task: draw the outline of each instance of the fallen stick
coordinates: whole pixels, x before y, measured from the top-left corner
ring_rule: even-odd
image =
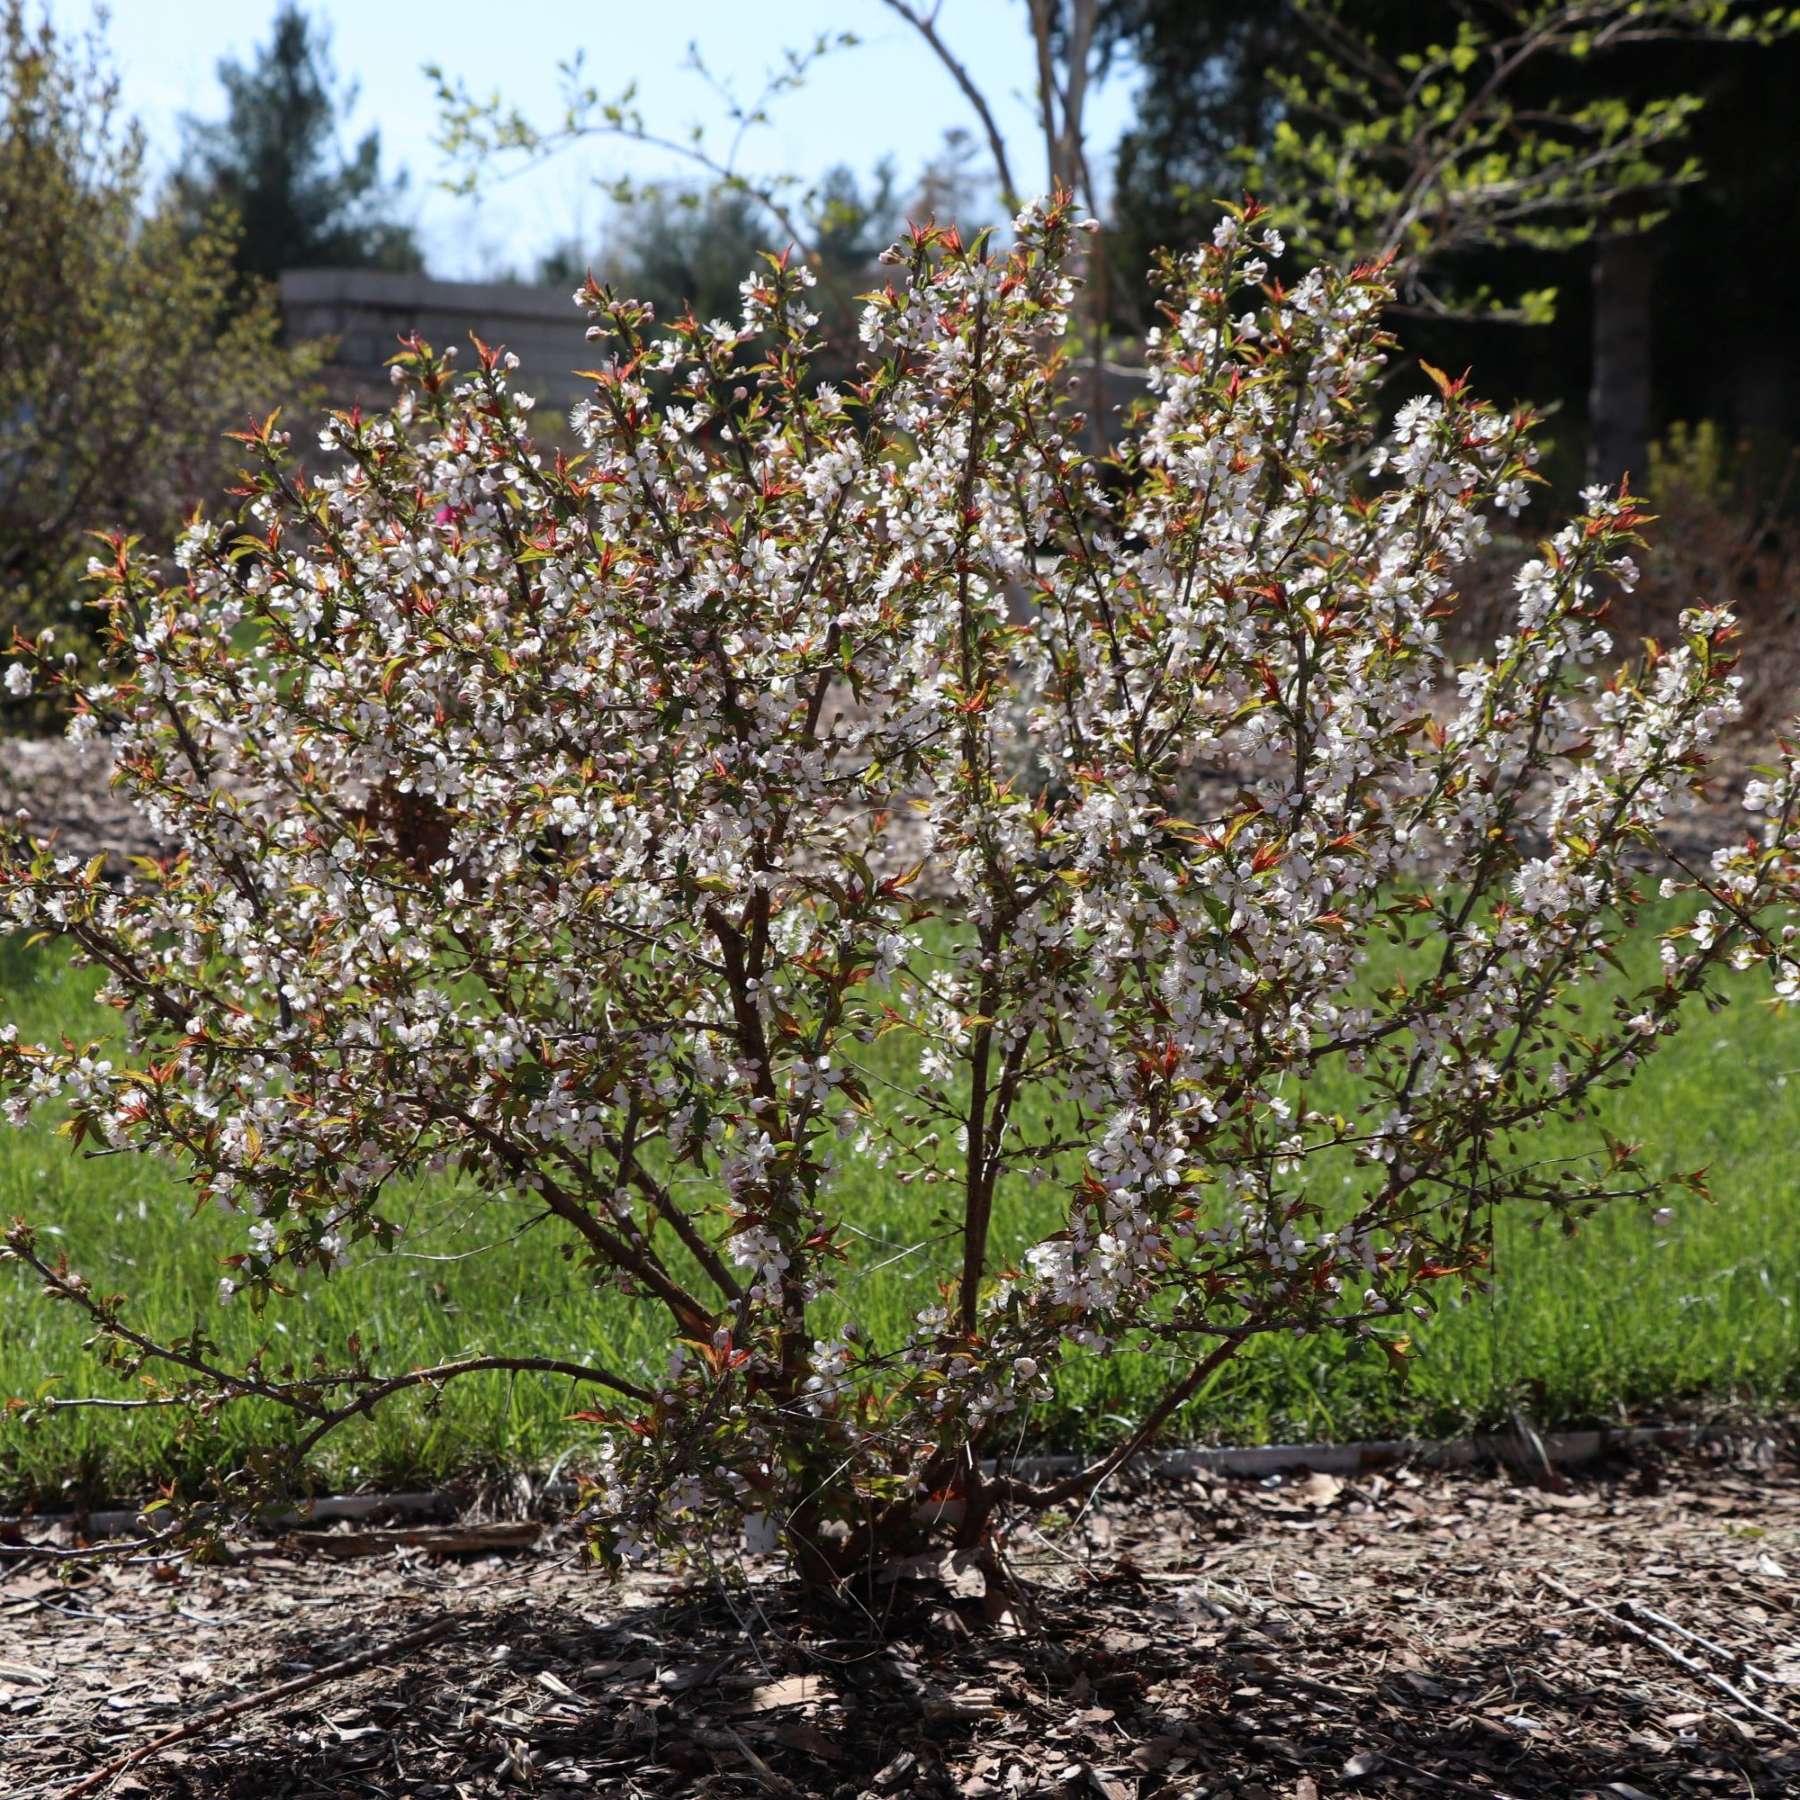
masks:
[[[1773,1685],[1778,1685],[1773,1675],[1748,1661],[1746,1657],[1701,1635],[1636,1600],[1624,1599],[1619,1602],[1620,1607],[1628,1612],[1696,1643],[1713,1655],[1758,1680]]]
[[[1579,1606],[1654,1647],[1679,1666],[1723,1691],[1744,1708],[1791,1738],[1800,1739],[1800,1728],[1747,1696],[1737,1686],[1663,1639],[1615,1611],[1597,1605],[1552,1577],[1540,1575],[1541,1582]]]
[[[781,1796],[783,1800],[806,1800],[801,1790],[772,1768],[737,1731],[727,1727],[723,1732],[721,1741],[727,1742],[748,1765],[759,1783],[766,1791]]]
[[[146,1744],[106,1764],[65,1790],[60,1800],[73,1800],[102,1790],[136,1764],[168,1748],[198,1736],[239,1715],[267,1706],[352,1674],[447,1635],[459,1621],[453,1616],[442,1616],[429,1625],[387,1643],[263,1690],[220,1705]]]
[[[544,1535],[544,1526],[534,1521],[465,1525],[461,1526],[404,1528],[391,1530],[366,1530],[347,1533],[292,1533],[282,1540],[282,1548],[293,1548],[341,1559],[375,1555],[399,1549],[417,1549],[440,1554],[470,1554],[535,1547]]]

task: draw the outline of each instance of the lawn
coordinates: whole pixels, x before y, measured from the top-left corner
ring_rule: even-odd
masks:
[[[1677,1193],[1673,1220],[1659,1227],[1642,1207],[1605,1214],[1572,1240],[1501,1221],[1494,1297],[1443,1313],[1416,1329],[1413,1369],[1402,1382],[1380,1355],[1333,1342],[1267,1339],[1220,1376],[1182,1422],[1189,1439],[1226,1442],[1447,1432],[1503,1420],[1517,1407],[1545,1426],[1660,1418],[1697,1407],[1781,1404],[1800,1390],[1800,1233],[1792,1226],[1800,1190],[1800,1021],[1770,1013],[1747,992],[1723,1014],[1698,1014],[1630,1088],[1603,1096],[1603,1122],[1618,1136],[1647,1142],[1664,1168],[1709,1165],[1714,1204]],[[515,1202],[496,1202],[460,1178],[414,1185],[394,1205],[410,1229],[404,1254],[359,1265],[257,1315],[212,1303],[221,1253],[235,1247],[241,1223],[192,1211],[189,1195],[170,1172],[134,1157],[82,1158],[37,1126],[0,1135],[0,1213],[25,1213],[99,1285],[134,1295],[133,1322],[159,1335],[203,1326],[228,1358],[267,1343],[271,1362],[336,1354],[349,1332],[383,1347],[377,1362],[402,1367],[489,1350],[595,1359],[623,1368],[660,1366],[667,1344],[648,1313],[592,1295]],[[419,1485],[456,1474],[550,1465],[583,1447],[567,1383],[499,1375],[455,1382],[434,1409],[409,1400],[339,1434],[318,1476],[324,1484]],[[28,1429],[0,1422],[0,1495],[131,1495],[194,1476],[220,1448],[244,1449],[276,1427],[247,1405],[224,1414],[213,1442],[176,1442],[169,1414],[82,1411]],[[923,1303],[946,1258],[943,1241],[908,1251],[932,1236],[933,1190],[895,1187],[871,1167],[847,1199],[851,1221],[891,1247],[892,1260],[850,1290],[849,1301],[874,1329]],[[83,1353],[81,1318],[36,1298],[24,1271],[0,1267],[0,1396],[34,1394],[53,1376],[59,1393],[119,1392]],[[59,952],[0,939],[0,1012],[28,1035],[94,1032],[109,1016],[85,1004],[92,978],[67,971]],[[1031,1421],[1038,1445],[1061,1446],[1104,1437],[1166,1377],[1151,1359],[1121,1356],[1073,1364],[1056,1409]],[[999,1242],[1045,1227],[1056,1197],[1024,1189],[1003,1193]],[[1596,1141],[1591,1127],[1559,1127],[1533,1143],[1533,1155],[1575,1153]]]

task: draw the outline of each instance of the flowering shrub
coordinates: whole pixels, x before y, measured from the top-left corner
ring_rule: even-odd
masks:
[[[1800,457],[1778,462],[1747,441],[1731,442],[1711,420],[1694,425],[1675,423],[1664,438],[1650,444],[1646,502],[1657,524],[1645,547],[1640,577],[1608,616],[1614,636],[1624,642],[1677,635],[1681,613],[1700,597],[1729,608],[1738,627],[1757,648],[1740,672],[1739,711],[1727,738],[1739,748],[1764,747],[1792,710],[1800,664],[1796,661],[1794,627],[1800,600],[1800,532],[1792,504]],[[1509,533],[1501,532],[1461,578],[1458,616],[1446,626],[1453,643],[1477,644],[1508,626],[1513,598],[1511,574],[1518,555],[1508,553]]]
[[[1495,1203],[1565,1216],[1650,1187],[1620,1145],[1585,1166],[1536,1167],[1514,1146],[1650,1053],[1721,963],[1773,956],[1786,993],[1800,973],[1760,923],[1788,881],[1793,768],[1757,787],[1765,834],[1674,880],[1708,890],[1699,922],[1667,934],[1662,981],[1597,1024],[1563,1004],[1634,929],[1659,819],[1734,706],[1726,616],[1690,613],[1680,642],[1616,673],[1600,618],[1642,514],[1606,491],[1518,572],[1516,620],[1485,661],[1449,668],[1437,624],[1492,509],[1519,510],[1532,477],[1526,430],[1440,375],[1366,459],[1387,289],[1375,268],[1264,288],[1273,243],[1252,206],[1168,266],[1150,410],[1108,482],[1079,444],[1058,383],[1072,217],[1055,203],[1026,211],[1009,250],[928,228],[888,255],[901,272],[866,308],[864,379],[840,393],[808,378],[807,271],[779,258],[744,284],[742,320],[671,323],[592,285],[582,293],[599,359],[574,459],[540,456],[500,353],[463,378],[419,343],[398,358],[393,412],[327,423],[328,475],[302,478],[273,424],[252,434],[247,531],[195,523],[168,586],[124,543],[106,574],[110,678],[72,694],[75,734],[111,733],[121,783],[181,852],[118,885],[14,834],[0,867],[10,921],[60,934],[103,970],[130,1049],[0,1044],[9,1115],[59,1104],[75,1143],[162,1152],[245,1227],[220,1296],[242,1302],[394,1245],[383,1196],[397,1176],[452,1164],[535,1200],[595,1279],[667,1318],[667,1366],[609,1370],[491,1354],[436,1370],[383,1372],[360,1359],[292,1381],[216,1364],[202,1339],[158,1345],[17,1226],[9,1248],[94,1319],[111,1360],[196,1409],[254,1394],[300,1414],[297,1454],[390,1394],[483,1367],[544,1367],[594,1383],[605,1451],[590,1512],[601,1553],[629,1559],[735,1519],[819,1577],[859,1567],[944,1524],[979,1546],[1000,1508],[1062,1501],[1103,1481],[1258,1333],[1342,1331],[1403,1351],[1407,1311],[1479,1280]],[[1083,1471],[1040,1485],[983,1462],[1051,1391],[1067,1357],[1155,1346],[1178,1371],[1139,1427]],[[857,1322],[854,1275],[878,1255],[840,1203],[844,1171],[869,1159],[950,1199],[941,1298],[891,1341]],[[1067,1204],[1041,1242],[996,1239],[996,1189],[1012,1177],[1052,1184]],[[1227,803],[1189,817],[1175,801],[1200,763],[1250,770]],[[1427,947],[1413,977],[1382,987],[1365,965],[1383,937]],[[1325,1111],[1314,1080],[1338,1067],[1357,1099]],[[74,686],[27,644],[18,669]]]

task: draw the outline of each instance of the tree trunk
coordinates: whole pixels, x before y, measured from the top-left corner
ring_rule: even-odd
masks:
[[[1589,471],[1594,480],[1615,483],[1629,473],[1642,482],[1647,478],[1652,378],[1651,293],[1653,250],[1646,234],[1606,235],[1596,242],[1593,269],[1593,307]]]

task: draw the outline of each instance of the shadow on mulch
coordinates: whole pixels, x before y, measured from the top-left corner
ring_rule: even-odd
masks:
[[[133,1690],[154,1703],[201,1639],[216,1660],[193,1675],[198,1690],[252,1692],[449,1619],[441,1640],[244,1715],[135,1767],[109,1791],[116,1800],[463,1800],[508,1795],[931,1797],[1300,1800],[1366,1795],[1658,1800],[1800,1793],[1800,1741],[1619,1623],[1618,1606],[1658,1607],[1668,1639],[1774,1713],[1800,1715],[1800,1477],[1785,1456],[1773,1465],[1668,1463],[1546,1494],[1498,1477],[1198,1481],[1147,1488],[1046,1538],[1025,1531],[1012,1546],[1024,1579],[1016,1601],[928,1577],[888,1591],[879,1637],[866,1610],[828,1607],[773,1579],[730,1590],[645,1581],[619,1595],[557,1555],[336,1565],[307,1551],[193,1578],[184,1626],[124,1584],[89,1603],[90,1626],[46,1616],[36,1654],[80,1682],[100,1653],[117,1661],[116,1692],[56,1698],[0,1736],[0,1762],[36,1800],[156,1735],[156,1723],[107,1710]],[[200,1692],[165,1709],[161,1728],[195,1711]]]
[[[1543,1674],[1543,1634],[1404,1670],[1388,1667],[1393,1646],[1354,1627],[1285,1645],[1248,1626],[1203,1647],[1163,1619],[1146,1635],[1146,1615],[1167,1607],[1127,1578],[1086,1596],[1038,1596],[1027,1633],[995,1636],[975,1602],[912,1602],[885,1644],[868,1639],[857,1616],[801,1611],[783,1589],[642,1608],[599,1630],[574,1610],[517,1608],[471,1620],[405,1670],[260,1724],[257,1742],[188,1751],[179,1764],[148,1767],[113,1792],[198,1800],[321,1800],[325,1796],[538,1794],[887,1796],[1096,1795],[1106,1800],[1311,1794],[1545,1796],[1792,1792],[1800,1762],[1715,1733],[1678,1747],[1638,1741],[1657,1716],[1653,1700]],[[339,1630],[284,1643],[283,1661],[324,1663],[364,1646],[366,1632]],[[1340,1670],[1335,1683],[1302,1672],[1323,1662]],[[1498,1695],[1517,1724],[1492,1717]]]

